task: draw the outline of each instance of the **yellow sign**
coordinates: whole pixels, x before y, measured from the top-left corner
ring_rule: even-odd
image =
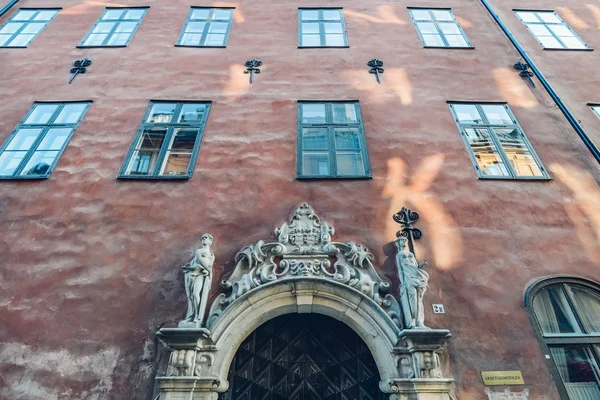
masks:
[[[524,385],[524,382],[521,371],[481,371],[483,381],[486,386],[505,385]]]

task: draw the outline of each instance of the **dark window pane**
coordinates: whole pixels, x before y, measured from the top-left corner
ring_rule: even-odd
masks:
[[[36,151],[33,155],[29,160],[19,175],[24,176],[46,175],[49,171],[51,166],[58,155],[58,151]]]
[[[198,133],[198,129],[175,129],[172,136],[171,143],[168,149],[180,151],[183,150],[191,152],[193,150]]]
[[[309,152],[311,153],[303,152],[303,174],[307,176],[330,176],[329,161],[329,157],[327,153],[317,153]]]
[[[155,103],[152,108],[150,113],[147,119],[147,122],[160,123],[170,123],[172,120],[175,112],[176,104],[172,103]]]
[[[302,140],[303,150],[327,150],[329,147],[329,143],[328,136],[326,128],[302,128]]]
[[[302,115],[302,123],[308,123],[313,124],[326,123],[325,103],[305,103],[301,105]]]
[[[570,333],[581,332],[572,310],[561,287],[559,286],[553,286],[537,294],[534,299],[533,303],[535,314],[544,333]]]

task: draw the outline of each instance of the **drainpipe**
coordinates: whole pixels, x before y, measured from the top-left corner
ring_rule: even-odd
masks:
[[[5,6],[0,9],[0,17],[1,17],[20,0],[10,0]]]
[[[600,164],[600,150],[594,143],[581,126],[541,72],[514,36],[493,9],[487,0],[481,0],[482,3],[493,18],[503,31],[524,60],[528,64],[532,71],[544,87],[555,103],[567,119],[585,145],[592,154],[596,161]]]

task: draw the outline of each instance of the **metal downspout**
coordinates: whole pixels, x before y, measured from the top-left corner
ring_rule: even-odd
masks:
[[[574,117],[539,69],[520,44],[493,9],[487,0],[481,0],[482,3],[493,18],[500,27],[528,65],[529,65],[532,71],[544,87],[558,107],[567,119],[578,135],[592,154],[596,161],[600,164],[600,151],[578,122]]]
[[[0,17],[1,17],[19,1],[20,0],[10,0],[5,6],[0,9]]]

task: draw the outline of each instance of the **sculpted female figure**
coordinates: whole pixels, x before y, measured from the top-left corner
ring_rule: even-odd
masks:
[[[211,251],[211,246],[213,242],[213,236],[209,234],[204,234],[201,238],[201,247],[195,251],[194,259],[182,267],[185,275],[185,287],[188,300],[188,307],[185,319],[186,322],[191,322],[202,323],[204,316],[209,292],[211,288],[212,278],[212,268],[215,260],[215,256]]]
[[[404,312],[409,323],[409,327],[426,328],[424,324],[424,313],[423,298],[428,286],[429,274],[422,269],[426,262],[418,263],[413,253],[405,249],[406,238],[398,238],[395,243],[399,251],[396,256],[399,276],[401,280],[401,302],[403,306]]]

